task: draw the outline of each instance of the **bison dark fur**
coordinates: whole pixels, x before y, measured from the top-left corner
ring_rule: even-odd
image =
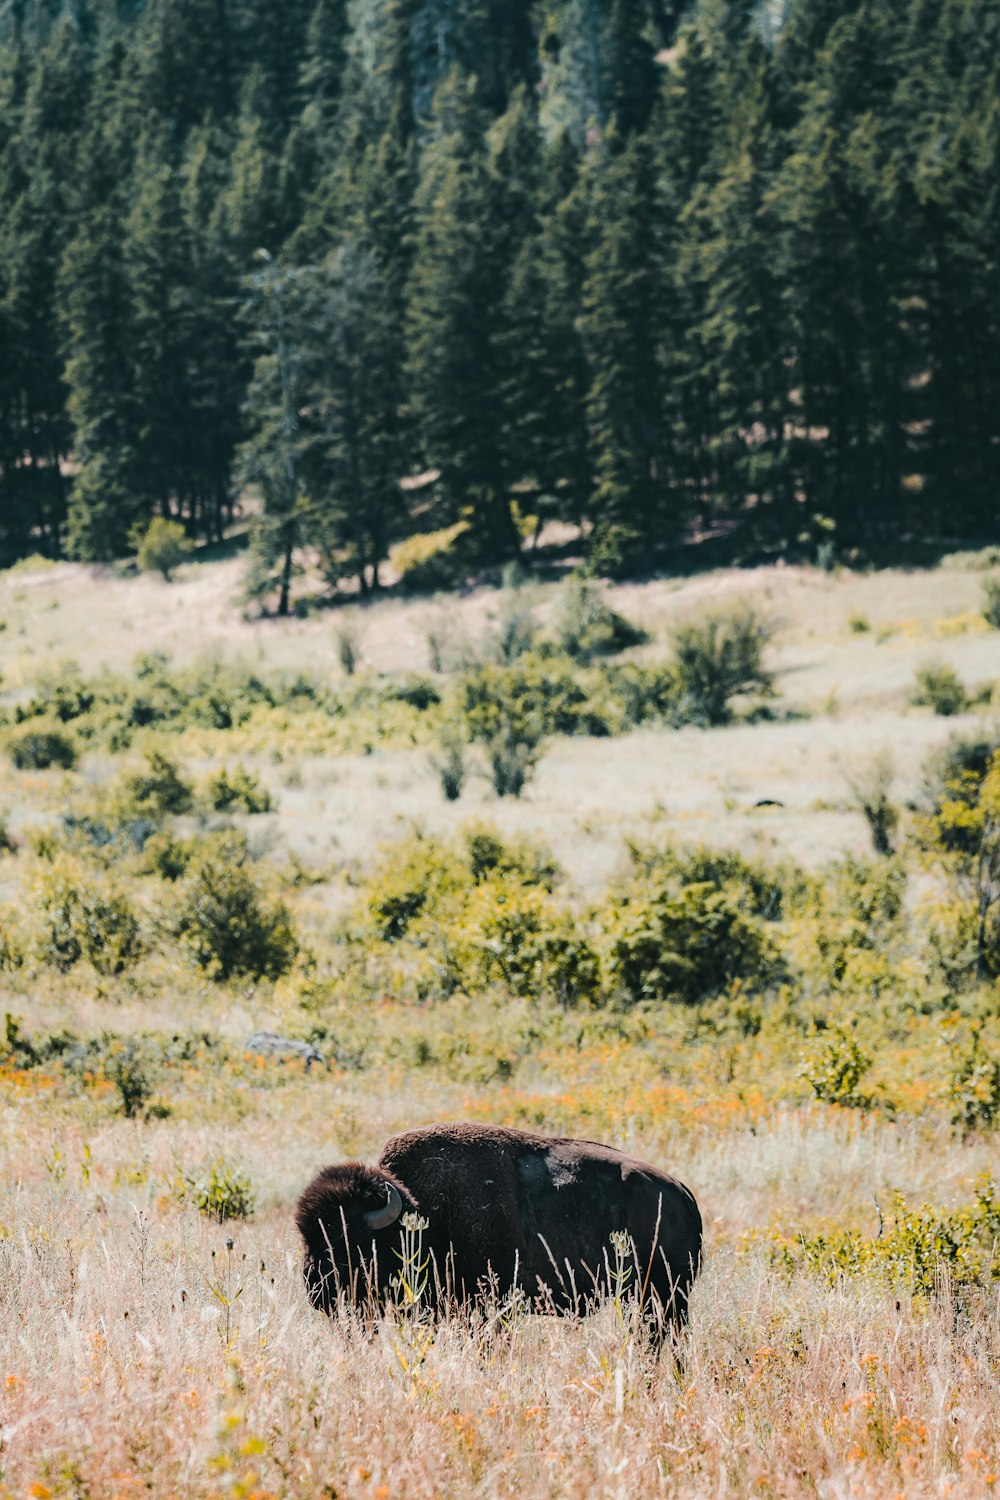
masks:
[[[623,1230],[629,1240],[630,1291],[639,1295],[649,1324],[661,1330],[686,1319],[688,1294],[700,1262],[702,1227],[696,1200],[683,1184],[640,1160],[588,1140],[554,1138],[495,1126],[454,1124],[409,1131],[389,1139],[373,1167],[355,1161],[322,1169],[300,1196],[295,1219],[305,1242],[304,1277],[313,1306],[331,1313],[341,1296],[354,1305],[379,1306],[391,1295],[391,1281],[399,1269],[400,1219],[411,1211],[428,1220],[422,1248],[430,1255],[429,1303],[439,1312],[447,1302],[467,1303],[491,1290],[502,1296],[519,1288],[535,1310],[564,1314],[585,1311],[609,1290],[609,1269],[614,1263],[611,1233]]]

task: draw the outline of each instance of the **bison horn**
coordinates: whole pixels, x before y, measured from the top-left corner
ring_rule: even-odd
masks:
[[[386,1204],[382,1208],[365,1213],[364,1218],[369,1227],[374,1230],[379,1230],[389,1226],[399,1218],[403,1206],[401,1197],[397,1189],[391,1183],[387,1185],[388,1198]]]

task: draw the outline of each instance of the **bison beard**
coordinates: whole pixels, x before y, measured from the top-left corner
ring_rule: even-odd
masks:
[[[391,1280],[398,1268],[400,1217],[416,1211],[429,1222],[423,1243],[432,1263],[427,1298],[437,1312],[448,1302],[466,1303],[491,1291],[500,1295],[521,1289],[536,1312],[583,1313],[608,1292],[612,1232],[624,1231],[634,1251],[630,1284],[657,1334],[686,1320],[688,1293],[700,1262],[702,1224],[694,1197],[684,1185],[650,1165],[592,1141],[548,1137],[501,1127],[455,1124],[409,1131],[389,1139],[374,1167],[354,1162],[323,1168],[304,1191],[296,1208],[296,1222],[305,1242],[304,1275],[312,1305],[331,1313],[340,1297],[357,1306],[379,1306],[391,1293]]]

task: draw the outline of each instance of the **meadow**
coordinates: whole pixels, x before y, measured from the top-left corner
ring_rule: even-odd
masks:
[[[995,556],[948,557],[935,569],[866,573],[780,566],[591,590],[588,620],[619,616],[633,631],[582,655],[566,638],[571,585],[541,582],[305,612],[285,622],[243,618],[237,600],[241,562],[185,563],[173,582],[42,563],[0,573],[0,1009],[7,1015],[0,1041],[0,1496],[250,1497],[991,1495],[1000,1477],[1000,1193],[995,1131],[1000,1118],[1000,960],[992,870],[1000,635],[986,608]],[[672,1170],[696,1191],[706,1223],[706,1260],[678,1349],[656,1362],[637,1335],[628,1296],[579,1324],[494,1305],[428,1333],[418,1309],[401,1305],[371,1336],[350,1316],[328,1323],[304,1301],[291,1208],[316,1166],[353,1155],[372,1157],[393,1130],[465,1117],[608,1140]],[[735,694],[715,725],[691,710],[671,666],[685,624],[749,611],[766,622],[767,690]],[[323,1064],[247,1048],[260,1028],[316,1046]],[[495,793],[497,745],[525,772],[520,796]],[[458,757],[458,796],[444,787]]]

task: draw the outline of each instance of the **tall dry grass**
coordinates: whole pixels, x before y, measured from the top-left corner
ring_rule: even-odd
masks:
[[[777,1111],[751,1131],[662,1134],[639,1143],[656,1159],[672,1163],[697,1186],[709,1226],[706,1264],[693,1296],[691,1325],[675,1353],[656,1360],[613,1306],[582,1322],[550,1320],[495,1308],[486,1319],[457,1318],[427,1339],[402,1317],[384,1317],[373,1335],[350,1315],[328,1322],[304,1298],[289,1210],[305,1174],[296,1168],[302,1143],[293,1126],[285,1142],[273,1113],[211,1132],[170,1120],[154,1127],[118,1121],[86,1151],[73,1122],[45,1134],[26,1100],[4,1116],[5,1187],[0,1206],[0,1494],[15,1496],[289,1497],[644,1496],[974,1496],[991,1494],[1000,1468],[1000,1299],[994,1286],[959,1300],[943,1290],[927,1305],[866,1279],[783,1275],[740,1232],[781,1215],[857,1217],[870,1191],[894,1182],[914,1194],[953,1197],[989,1154],[909,1126],[857,1121],[836,1109]],[[233,1151],[241,1137],[265,1206],[259,1219],[240,1225],[208,1223],[169,1191],[173,1166],[214,1144]]]

